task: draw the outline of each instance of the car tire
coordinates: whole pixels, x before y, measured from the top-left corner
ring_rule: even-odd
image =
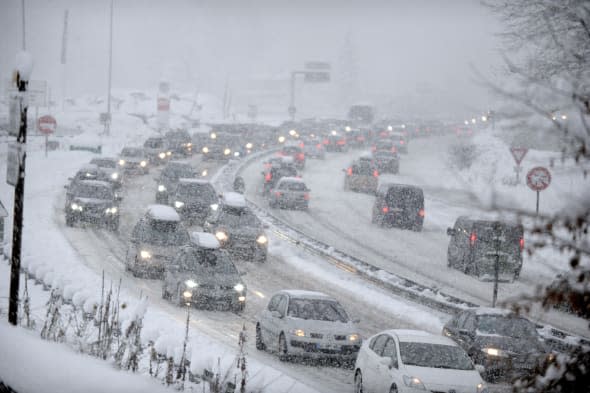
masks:
[[[289,360],[289,358],[287,344],[285,336],[283,332],[281,332],[279,338],[278,348],[278,352],[279,360],[284,362],[285,361]]]
[[[165,284],[163,284],[162,289],[162,298],[166,300],[170,301],[172,297],[170,293],[168,292],[167,287]]]
[[[262,338],[261,329],[259,324],[257,324],[256,327],[255,346],[257,350],[263,351],[266,349],[266,345],[264,343]]]
[[[73,227],[75,222],[75,219],[70,215],[66,214],[65,223],[67,227]]]
[[[119,226],[119,218],[115,218],[117,219],[109,220],[111,221],[107,222],[107,227],[110,231],[114,232],[118,232]]]
[[[390,387],[389,392],[390,393],[397,393],[398,391],[397,386],[394,384]]]
[[[354,392],[357,393],[364,393],[363,385],[362,380],[362,374],[360,370],[357,370],[354,377]]]
[[[233,310],[235,313],[239,313],[238,314],[243,312],[245,308],[245,302],[238,302],[240,303],[236,305]]]

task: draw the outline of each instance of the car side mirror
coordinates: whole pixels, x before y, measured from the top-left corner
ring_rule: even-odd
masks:
[[[453,236],[455,232],[453,228],[447,228],[447,231],[446,232],[448,236]]]
[[[274,318],[282,319],[283,318],[282,314],[278,311],[274,310],[275,311],[271,311],[271,316]]]
[[[483,365],[479,364],[475,364],[475,369],[482,375],[483,375],[485,371],[485,367]]]

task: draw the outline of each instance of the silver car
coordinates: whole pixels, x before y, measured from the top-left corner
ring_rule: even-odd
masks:
[[[161,279],[166,266],[171,262],[179,247],[186,245],[189,241],[189,234],[180,221],[180,217],[173,207],[163,205],[150,205],[145,214],[135,226],[132,232],[130,244],[126,257],[126,269],[136,276],[148,276]]]
[[[362,343],[361,337],[354,322],[349,317],[344,309],[338,301],[324,293],[298,290],[282,290],[272,296],[267,307],[259,314],[256,326],[256,349],[261,350],[268,349],[278,353],[280,360],[287,360],[294,356],[335,359],[350,363],[354,361]]]
[[[294,177],[282,177],[276,184],[274,188],[270,190],[269,197],[269,207],[292,208],[297,208],[307,210],[309,207],[310,191],[307,187],[302,179]]]
[[[219,242],[212,233],[194,232],[191,236],[191,241],[189,245],[182,247],[176,255],[172,263],[166,266],[162,292],[162,297],[181,305],[188,304],[204,308],[218,309],[219,308],[228,309],[238,312],[244,310],[246,299],[246,286],[243,282],[240,274],[226,251],[220,248]]]

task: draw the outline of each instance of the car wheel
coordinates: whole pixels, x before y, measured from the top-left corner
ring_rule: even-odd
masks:
[[[357,370],[354,378],[355,393],[362,393],[364,392],[363,387],[362,378],[362,374],[360,370]]]
[[[264,343],[262,338],[261,329],[259,324],[256,325],[256,330],[255,343],[256,349],[262,351],[266,349],[266,345]]]
[[[398,391],[397,387],[395,384],[391,386],[389,390],[389,393],[397,393]]]
[[[109,230],[113,232],[117,232],[119,228],[119,220],[118,218],[108,222],[107,226]]]
[[[287,361],[289,357],[286,339],[283,332],[282,334],[282,331],[279,337],[278,352],[280,362],[281,361]]]
[[[171,294],[168,292],[167,287],[165,284],[162,287],[162,298],[166,300],[171,300]]]

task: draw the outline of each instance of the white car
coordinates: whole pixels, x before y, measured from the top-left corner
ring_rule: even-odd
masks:
[[[355,324],[349,317],[344,309],[337,300],[323,293],[298,290],[282,290],[272,296],[267,307],[259,316],[256,325],[256,349],[261,350],[268,349],[278,353],[280,360],[286,360],[293,356],[316,358],[332,358],[347,362],[353,362],[360,348],[362,341]]]
[[[355,366],[355,375],[354,380],[356,393],[399,392],[445,392],[468,393],[487,393],[488,390],[479,373],[465,351],[454,342],[446,337],[431,334],[427,332],[416,330],[388,330],[375,335],[364,342],[358,354]]]

